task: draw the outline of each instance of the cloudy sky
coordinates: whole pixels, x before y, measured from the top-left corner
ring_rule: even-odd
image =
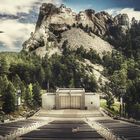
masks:
[[[27,39],[29,38],[31,32],[34,31],[35,24],[38,16],[39,10],[41,3],[46,2],[51,2],[55,4],[59,5],[62,3],[66,4],[66,6],[71,8],[77,12],[78,12],[85,9],[91,8],[97,11],[97,12],[100,11],[105,10],[114,16],[117,14],[122,13],[126,13],[128,14],[130,18],[134,17],[139,20],[140,20],[140,0],[0,0],[0,51],[20,51],[22,47],[22,43]]]

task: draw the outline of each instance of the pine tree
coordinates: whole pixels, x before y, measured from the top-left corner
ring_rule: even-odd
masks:
[[[2,108],[5,113],[9,113],[14,112],[16,108],[15,107],[15,100],[16,102],[15,97],[15,92],[16,92],[14,87],[12,83],[10,81],[6,90],[5,88],[5,94],[3,96],[3,100],[4,102]]]
[[[32,88],[32,84],[31,84],[27,86],[25,93],[25,103],[28,107],[32,107],[33,105],[33,97]]]
[[[20,88],[21,92],[21,98],[24,102],[25,100],[25,96],[26,88],[24,82],[21,82]]]
[[[0,76],[5,75],[9,72],[9,66],[5,58],[1,58],[0,61]]]
[[[9,83],[8,79],[6,75],[2,76],[0,76],[0,95],[3,95],[4,94],[5,90],[7,87]]]
[[[48,92],[50,88],[50,82],[52,75],[51,67],[48,63],[48,65],[46,69],[46,73],[45,71],[46,75],[47,85]]]
[[[22,82],[19,76],[16,74],[12,79],[12,83],[13,83],[17,91],[18,90],[20,89],[20,86]]]
[[[43,68],[41,66],[38,71],[37,78],[38,83],[39,81],[39,83],[41,87],[45,79],[45,73]]]
[[[33,99],[34,105],[39,106],[41,106],[41,89],[38,82],[37,82],[33,84]]]

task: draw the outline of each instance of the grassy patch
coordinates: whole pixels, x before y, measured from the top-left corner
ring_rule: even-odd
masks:
[[[112,114],[114,115],[118,115],[119,113],[120,107],[120,103],[119,102],[115,102],[111,107],[112,108],[108,108],[107,103],[106,105],[106,100],[105,99],[101,99],[100,104],[100,106],[108,111]]]

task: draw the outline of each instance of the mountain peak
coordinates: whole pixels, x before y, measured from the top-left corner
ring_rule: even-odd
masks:
[[[77,14],[76,13],[71,10],[73,9],[67,8],[63,3],[59,8],[54,5],[50,3],[43,3],[41,7],[40,6],[40,11],[37,23],[35,32],[31,34],[31,36],[23,45],[23,49],[27,51],[37,51],[44,55],[47,53],[48,49],[46,51],[46,48],[51,48],[53,45],[53,49],[57,47],[57,48],[61,48],[63,44],[62,39],[64,42],[64,38],[66,38],[69,43],[70,36],[74,36],[80,38],[84,39],[84,35],[87,39],[89,41],[83,44],[85,44],[85,48],[96,48],[96,47],[100,50],[101,50],[100,46],[92,47],[96,45],[94,43],[92,46],[91,42],[97,42],[95,41],[94,41],[89,37],[86,36],[92,36],[92,38],[96,39],[98,38],[94,36],[96,36],[100,37],[100,40],[106,36],[111,36],[111,32],[110,31],[111,29],[116,27],[117,26],[126,26],[125,31],[123,27],[123,33],[125,33],[127,29],[128,23],[129,22],[127,17],[129,16],[125,15],[119,15],[114,18],[106,12],[102,11],[102,12],[97,13],[92,9],[88,9],[84,11],[82,11]],[[109,48],[110,49],[103,49],[104,47],[103,48],[102,46],[102,51],[97,52],[99,53],[107,50],[111,50],[110,48],[110,44],[104,41],[100,42],[105,42],[101,44],[108,44]],[[78,45],[76,39],[72,44],[80,47],[80,42]],[[83,31],[81,35],[81,30],[85,31],[84,32]],[[66,32],[70,30],[73,30],[69,32]],[[71,35],[67,35],[67,33],[69,34]],[[76,33],[76,36],[75,35],[74,33]],[[62,49],[57,49],[60,50]]]

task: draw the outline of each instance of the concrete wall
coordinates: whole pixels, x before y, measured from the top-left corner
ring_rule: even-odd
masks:
[[[85,96],[85,106],[86,106],[88,110],[98,110],[100,107],[100,99],[98,94],[92,93],[86,93]]]
[[[54,109],[54,107],[56,107],[55,101],[56,97],[56,94],[52,93],[45,93],[47,94],[43,94],[42,97],[42,108],[49,110]]]
[[[88,110],[98,110],[100,107],[100,98],[98,94],[92,93],[85,93],[84,97],[81,99],[83,99],[81,103],[82,103],[81,109],[84,109],[86,106]],[[56,109],[59,109],[59,94],[58,96],[58,100],[57,98],[57,94],[53,93],[45,93],[47,94],[43,94],[42,97],[42,108],[49,110],[55,109],[53,108],[56,107]]]
[[[61,109],[60,101],[60,97],[64,97],[65,96],[70,98],[70,100],[68,104],[70,104],[68,106],[70,106],[69,109],[70,107],[71,109],[71,103],[72,105],[71,100],[72,102],[71,97],[74,96],[80,96],[81,98],[80,108],[83,109],[85,108],[85,101],[84,94],[82,93],[57,93],[56,96],[56,109]],[[67,104],[65,101],[65,105],[67,106]],[[74,102],[75,104],[75,101]]]

